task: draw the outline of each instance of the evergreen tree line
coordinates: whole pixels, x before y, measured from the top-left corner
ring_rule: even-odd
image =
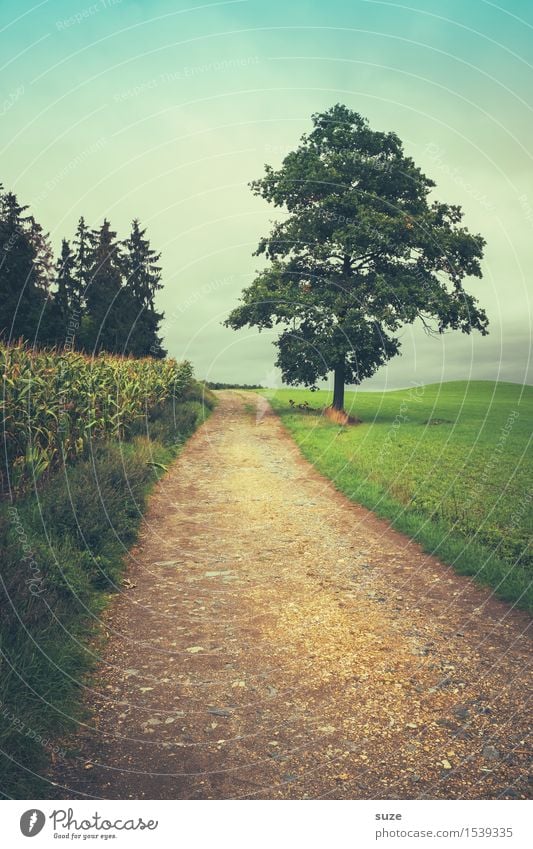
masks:
[[[62,239],[60,256],[55,261],[48,235],[12,192],[5,192],[0,183],[0,340],[7,341],[22,338],[36,345],[82,350],[88,353],[101,351],[138,356],[165,357],[158,331],[163,315],[155,309],[155,294],[162,288],[160,254],[153,250],[138,219],[134,219],[127,239],[119,241],[107,218],[97,230],[88,227],[83,217],[79,220],[74,239]]]

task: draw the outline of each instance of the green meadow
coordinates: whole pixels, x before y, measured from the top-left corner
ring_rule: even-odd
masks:
[[[424,548],[454,566],[458,571],[491,586],[499,596],[523,606],[533,607],[531,537],[533,523],[531,457],[529,450],[533,404],[533,388],[502,382],[476,381],[435,384],[379,393],[360,391],[346,393],[346,409],[363,423],[344,427],[334,424],[321,413],[331,400],[330,392],[292,389],[262,390],[307,459],[349,497],[391,521],[394,527],[417,540]]]

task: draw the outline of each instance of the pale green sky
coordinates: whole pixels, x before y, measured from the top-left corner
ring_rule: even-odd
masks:
[[[464,206],[467,227],[488,239],[483,280],[470,283],[492,320],[489,338],[453,334],[430,340],[416,327],[404,331],[403,354],[363,385],[368,388],[393,387],[445,379],[490,378],[532,382],[527,370],[531,325],[530,292],[533,255],[532,104],[533,80],[533,6],[524,0],[503,2],[424,0],[403,3],[368,0],[281,3],[250,0],[208,3],[114,0],[43,0],[2,0],[0,26],[2,183],[16,191],[51,234],[55,245],[72,234],[81,213],[96,226],[106,215],[124,235],[133,216],[139,216],[162,255],[165,285],[159,304],[167,314],[164,332],[170,354],[191,359],[199,377],[276,384],[272,335],[224,329],[220,324],[259,265],[251,253],[276,212],[250,193],[247,182],[261,175],[264,163],[276,164],[310,126],[309,115],[340,101],[367,116],[375,129],[395,129],[416,161],[438,184],[435,196]]]

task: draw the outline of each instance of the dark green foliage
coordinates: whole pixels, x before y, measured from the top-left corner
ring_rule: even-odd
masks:
[[[87,352],[104,351],[141,357],[150,356],[161,358],[166,354],[157,331],[164,315],[156,311],[154,301],[157,292],[162,288],[160,270],[157,262],[161,256],[151,249],[145,230],[141,229],[137,219],[133,220],[131,235],[122,243],[106,219],[98,231],[88,231],[82,218],[78,227],[76,268],[77,296],[72,299],[71,311],[75,316],[78,305],[82,315],[76,345]]]
[[[56,270],[56,292],[55,299],[63,325],[66,326],[70,314],[76,306],[77,292],[77,282],[75,276],[75,258],[68,241],[63,239],[62,244],[61,255],[57,263]]]
[[[404,152],[402,143],[394,133],[374,132],[363,117],[340,104],[324,113],[313,116],[313,132],[303,136],[299,147],[287,155],[278,171],[267,165],[265,176],[251,184],[254,193],[289,213],[259,244],[256,254],[265,256],[270,264],[243,293],[242,305],[233,310],[225,324],[236,329],[246,325],[269,329],[278,324],[287,326],[276,343],[279,351],[277,362],[286,383],[313,386],[333,370],[336,374],[333,407],[342,407],[344,383],[358,384],[399,352],[400,344],[396,334],[401,326],[419,320],[430,332],[441,333],[447,328],[486,333],[487,317],[461,283],[467,275],[481,277],[480,262],[485,240],[469,233],[461,224],[461,208],[428,200],[433,184]]]
[[[87,351],[108,351],[114,353],[127,353],[125,346],[129,330],[134,320],[135,306],[131,293],[122,287],[122,262],[120,252],[120,246],[115,234],[106,218],[99,230],[91,234],[92,248],[91,274],[85,293],[86,311],[82,319],[79,336],[82,348]]]
[[[26,214],[28,207],[20,205],[15,194],[10,192],[4,193],[0,184],[0,338],[6,341],[24,337],[31,340],[36,339],[46,304],[51,272],[52,259],[48,238],[32,216]]]
[[[0,340],[25,338],[35,344],[82,350],[89,353],[103,351],[140,357],[149,356],[161,358],[166,354],[157,331],[164,315],[155,309],[154,299],[161,287],[160,255],[153,250],[137,219],[133,220],[130,236],[122,243],[106,219],[98,230],[91,230],[81,217],[72,245],[64,238],[55,268],[48,238],[34,218],[29,215],[13,193],[3,193],[0,185]]]
[[[212,396],[193,382],[182,403],[164,405],[136,426],[138,434],[129,442],[100,444],[82,460],[61,470],[36,494],[17,503],[16,509],[5,504],[0,509],[0,547],[3,553],[0,597],[0,795],[17,798],[47,797],[50,788],[42,777],[56,738],[72,728],[82,712],[84,677],[96,658],[93,653],[96,618],[111,593],[120,585],[123,556],[136,538],[148,492],[161,471],[213,406]]]
[[[146,356],[163,357],[166,353],[158,336],[157,331],[164,314],[155,311],[154,300],[157,293],[162,287],[161,280],[161,270],[158,264],[160,257],[150,246],[145,229],[141,229],[138,219],[133,219],[130,237],[124,242],[123,270],[125,277],[125,285],[132,295],[137,309],[137,313],[128,344],[130,352],[136,356]]]
[[[86,224],[85,219],[80,217],[73,242],[74,252],[74,264],[73,285],[69,301],[69,309],[73,315],[79,316],[87,309],[86,293],[90,283],[93,265],[93,249],[94,235]]]
[[[75,311],[76,297],[75,258],[68,241],[64,239],[62,243],[61,254],[56,263],[54,280],[55,286],[55,292],[48,302],[46,309],[46,318],[40,340],[58,348],[72,348],[73,331],[77,329],[79,310]]]
[[[205,386],[209,389],[217,390],[230,389],[235,389],[252,390],[265,388],[260,385],[254,384],[249,384],[227,383],[220,382],[206,381]]]

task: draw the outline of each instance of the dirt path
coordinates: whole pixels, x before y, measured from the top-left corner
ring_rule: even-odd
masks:
[[[306,463],[262,398],[256,415],[254,395],[225,391],[213,416],[195,435],[154,494],[139,545],[133,550],[128,571],[130,585],[111,605],[104,618],[110,634],[93,691],[86,692],[92,717],[77,736],[78,755],[57,764],[52,779],[64,788],[59,797],[94,796],[102,798],[524,798],[528,792],[527,732],[528,720],[527,664],[531,657],[526,616],[490,599],[488,593],[457,575],[366,510],[350,503]]]

